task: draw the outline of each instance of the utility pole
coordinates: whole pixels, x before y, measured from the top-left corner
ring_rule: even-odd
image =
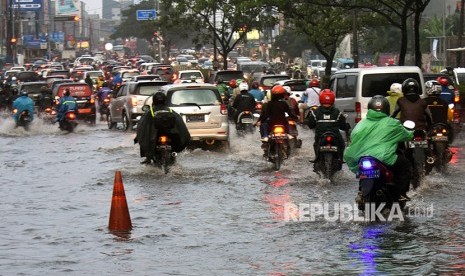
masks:
[[[461,0],[460,9],[460,17],[458,35],[458,46],[459,48],[462,47],[463,32],[464,18],[464,13],[465,0]],[[456,67],[461,67],[462,65],[462,52],[460,51],[457,52],[456,61]]]

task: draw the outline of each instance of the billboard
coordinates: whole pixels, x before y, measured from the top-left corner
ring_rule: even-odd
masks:
[[[56,15],[72,15],[79,14],[79,0],[78,1],[74,0],[57,0],[56,3]]]
[[[13,8],[18,10],[21,11],[42,11],[43,5],[43,0],[8,0],[8,5],[10,5],[10,2]]]

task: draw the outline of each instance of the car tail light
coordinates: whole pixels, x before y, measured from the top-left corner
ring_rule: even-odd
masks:
[[[222,115],[226,115],[228,114],[226,104],[222,103],[221,105],[221,109],[220,111]]]
[[[285,132],[284,127],[282,126],[275,126],[273,129],[273,133],[276,134],[284,134]]]
[[[459,103],[460,101],[460,94],[458,89],[456,87],[454,90],[454,95],[455,95],[454,99],[454,103]]]
[[[161,135],[158,140],[159,144],[166,144],[168,140],[168,137],[165,135]]]
[[[138,102],[137,101],[137,97],[133,96],[132,98],[131,96],[131,106],[136,107]]]
[[[355,105],[355,113],[356,111],[355,123],[357,123],[361,121],[361,104],[360,102],[356,102]]]

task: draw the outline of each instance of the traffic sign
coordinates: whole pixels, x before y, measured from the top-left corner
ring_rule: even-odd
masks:
[[[8,1],[13,9],[17,9],[21,11],[41,11],[43,5],[42,0],[10,0]]]
[[[152,20],[156,19],[156,11],[154,10],[137,10],[136,16],[137,14],[137,19],[138,21],[147,20]]]

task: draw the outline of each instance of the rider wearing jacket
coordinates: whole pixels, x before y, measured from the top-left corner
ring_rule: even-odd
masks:
[[[14,115],[14,119],[16,123],[19,119],[19,115],[25,110],[27,110],[29,114],[31,122],[33,120],[34,108],[34,101],[30,98],[28,96],[28,92],[24,90],[22,90],[19,97],[13,102],[12,107],[13,109],[17,109],[17,111]]]
[[[244,111],[248,111],[252,112],[255,110],[255,106],[256,104],[255,99],[248,91],[248,85],[246,82],[242,82],[239,86],[240,94],[235,97],[234,101],[232,106],[235,112],[234,113],[233,117],[235,122],[237,123],[238,117],[240,113]],[[238,126],[236,123],[236,127]]]
[[[329,89],[325,89],[321,91],[321,93],[318,101],[322,104],[315,110],[310,110],[308,118],[308,125],[310,129],[315,128],[315,138],[314,147],[315,157],[319,156],[318,155],[318,147],[321,136],[326,132],[332,132],[336,136],[338,145],[338,154],[340,158],[342,164],[343,155],[345,147],[345,143],[341,134],[339,130],[349,131],[349,129],[345,117],[334,105],[335,100],[335,96],[334,92]]]
[[[411,164],[407,158],[397,152],[398,143],[413,139],[413,132],[408,130],[401,124],[399,120],[389,117],[389,112],[390,108],[389,103],[383,96],[377,95],[372,98],[368,104],[368,111],[365,119],[363,119],[356,125],[351,134],[351,143],[344,153],[344,159],[352,172],[357,173],[359,168],[358,163],[360,158],[364,156],[372,156],[385,164],[394,174],[395,183],[397,184],[397,192],[404,197],[403,200],[408,199],[406,194],[409,189],[412,172],[411,169]]]
[[[394,112],[391,117],[395,118],[399,112],[401,112],[400,119],[402,123],[408,120],[415,122],[415,129],[423,130],[427,130],[431,125],[431,116],[427,104],[424,100],[420,98],[421,92],[420,87],[417,81],[412,78],[408,78],[403,82],[402,87],[402,91],[404,96],[397,101],[397,105]]]
[[[287,112],[288,116],[296,120],[297,118],[290,110],[289,105],[283,100],[286,92],[282,85],[275,85],[271,90],[271,101],[263,105],[261,114],[256,124],[260,126],[260,131],[263,142],[268,142],[268,136],[271,126],[278,125],[282,125],[286,126],[287,132],[289,132],[289,125],[286,116]]]
[[[75,98],[70,96],[70,91],[67,87],[63,93],[63,97],[60,100],[58,106],[58,110],[56,120],[56,122],[60,122],[64,119],[66,112],[73,110],[77,112],[77,103],[75,99]]]
[[[398,83],[393,83],[392,85],[391,83],[390,89],[391,90],[387,91],[388,96],[385,98],[389,101],[390,105],[390,114],[393,114],[395,110],[396,105],[398,100],[403,97],[402,88],[402,84]],[[396,118],[400,118],[400,114],[397,114]]]
[[[433,80],[425,82],[426,92],[428,96],[424,99],[427,104],[429,110],[431,114],[432,124],[441,123],[447,125],[448,130],[449,134],[449,138],[452,142],[453,138],[453,130],[448,119],[449,109],[448,102],[442,98],[440,96],[442,88],[440,82]]]
[[[320,106],[320,104],[319,99],[321,90],[319,87],[319,83],[318,79],[313,79],[308,83],[308,87],[306,90],[303,94],[301,99],[302,103],[299,104],[300,123],[304,123],[305,114],[307,109],[312,107],[313,106]]]

